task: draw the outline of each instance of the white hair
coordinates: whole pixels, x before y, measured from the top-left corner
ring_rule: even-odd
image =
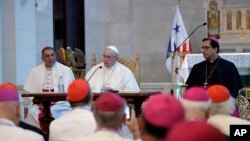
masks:
[[[210,111],[209,112],[209,116],[216,115],[216,114],[231,115],[233,112],[235,108],[235,99],[231,96],[230,95],[229,99],[223,102],[216,103],[212,102]]]
[[[210,99],[207,101],[193,101],[185,99],[181,97],[180,100],[179,98],[181,104],[182,104],[185,109],[190,109],[204,111],[208,111],[209,107],[210,109],[211,103]]]

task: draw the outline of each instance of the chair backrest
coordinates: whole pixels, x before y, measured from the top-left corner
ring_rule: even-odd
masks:
[[[86,70],[85,69],[81,69],[71,68],[75,78],[83,78],[84,80],[85,76],[85,72]]]
[[[140,54],[138,53],[137,52],[134,60],[128,59],[123,58],[119,56],[118,58],[118,62],[124,65],[130,69],[133,73],[137,81],[138,85],[140,85]],[[95,66],[97,63],[96,59],[96,55],[94,54],[92,54],[92,66]]]

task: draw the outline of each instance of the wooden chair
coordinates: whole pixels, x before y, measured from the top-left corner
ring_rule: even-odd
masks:
[[[72,68],[72,71],[76,79],[77,78],[85,78],[85,74],[86,70],[84,69],[80,69]]]
[[[140,85],[140,57],[139,53],[136,53],[135,59],[134,60],[122,58],[123,57],[118,57],[118,62],[124,65],[130,69],[133,73],[137,81],[138,85]],[[97,63],[96,59],[96,55],[94,54],[92,54],[92,66],[95,66]]]

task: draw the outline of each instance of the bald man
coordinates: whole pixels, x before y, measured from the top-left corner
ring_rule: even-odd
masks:
[[[112,91],[140,91],[140,89],[134,76],[131,70],[117,61],[119,53],[118,49],[114,46],[107,46],[104,50],[103,54],[103,58],[102,62],[93,67],[86,75],[86,79],[89,83],[93,92]]]
[[[4,88],[3,89],[0,83],[0,132],[1,140],[12,141],[44,141],[43,137],[40,135],[34,132],[29,130],[25,130],[17,126],[19,124],[20,118],[20,104],[18,100],[18,96],[14,91]]]

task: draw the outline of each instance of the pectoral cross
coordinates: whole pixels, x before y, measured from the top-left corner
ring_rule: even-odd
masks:
[[[204,85],[205,90],[208,84],[206,80],[203,84],[204,84]]]

